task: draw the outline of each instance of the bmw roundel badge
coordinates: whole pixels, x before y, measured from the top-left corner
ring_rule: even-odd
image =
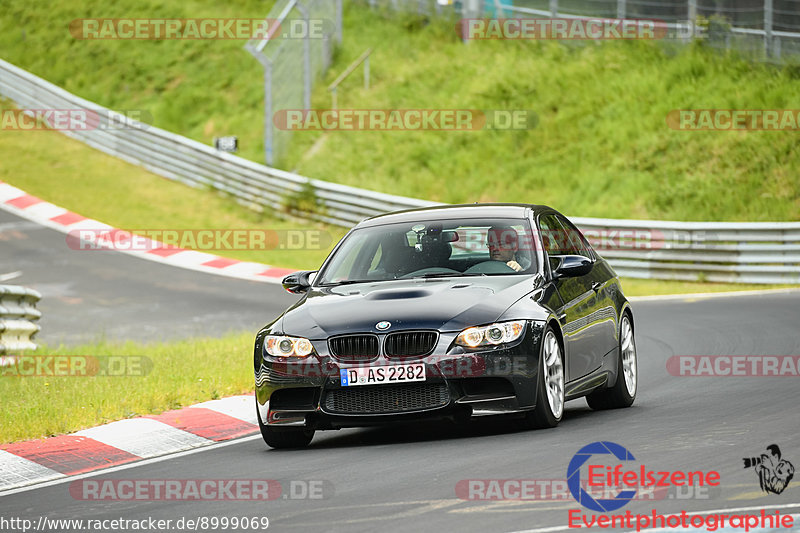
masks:
[[[376,324],[376,329],[380,330],[384,330],[388,329],[391,325],[391,323],[387,321],[381,321]]]

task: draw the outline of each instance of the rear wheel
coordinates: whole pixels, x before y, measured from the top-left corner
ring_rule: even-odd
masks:
[[[638,385],[638,363],[633,328],[629,314],[625,313],[620,321],[619,354],[617,365],[617,377],[615,385],[612,387],[593,392],[586,397],[587,402],[592,409],[599,410],[628,407],[634,403]]]
[[[315,431],[313,429],[293,427],[276,428],[262,424],[260,413],[257,405],[256,407],[258,424],[261,432],[262,438],[268,446],[275,449],[300,448],[306,447],[312,441]]]
[[[548,428],[555,427],[561,420],[564,409],[564,372],[562,352],[560,344],[554,331],[548,326],[544,334],[540,356],[541,362],[539,372],[536,408],[526,415],[526,424],[534,428]]]

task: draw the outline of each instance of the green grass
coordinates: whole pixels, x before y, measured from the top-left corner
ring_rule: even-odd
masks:
[[[250,211],[223,195],[190,188],[152,174],[140,168],[94,150],[79,142],[54,132],[21,132],[5,131],[0,134],[0,162],[0,180],[14,184],[29,193],[88,217],[122,228],[158,229],[197,228],[313,229],[329,234],[331,244],[319,249],[289,251],[211,250],[215,254],[251,261],[258,261],[289,268],[316,269],[345,232],[343,228],[289,222]],[[717,292],[725,290],[749,290],[766,286],[625,279],[624,288],[628,296],[678,293]]]
[[[675,52],[650,42],[610,42],[569,47],[555,42],[477,41],[462,45],[450,24],[409,17],[388,20],[360,6],[347,3],[343,43],[330,70],[313,94],[314,107],[330,107],[330,97],[324,87],[367,47],[373,46],[371,89],[363,90],[358,72],[339,88],[340,108],[437,108],[530,109],[539,115],[538,127],[529,131],[425,132],[300,132],[281,166],[317,178],[443,202],[520,201],[549,204],[572,216],[693,220],[800,220],[800,182],[794,177],[800,161],[795,132],[684,132],[668,129],[664,118],[669,110],[684,108],[800,108],[800,69],[792,66],[778,68],[688,45]],[[263,17],[271,3],[243,0],[222,5],[206,0],[186,2],[65,2],[49,5],[9,0],[0,21],[0,56],[89,99],[119,109],[142,109],[151,113],[157,125],[207,143],[220,134],[238,134],[245,157],[262,162],[262,69],[237,41],[74,41],[65,31],[70,20],[81,17]]]
[[[205,0],[189,0],[178,2],[125,0],[114,2],[102,0],[69,0],[57,3],[4,0],[0,20],[0,57],[89,100],[120,110],[141,110],[153,116],[156,125],[211,145],[214,135],[239,134],[246,153],[255,158],[262,154],[263,76],[259,63],[243,49],[244,40],[77,40],[69,34],[70,21],[81,18],[163,19],[212,17],[217,18],[264,18],[273,4],[273,0],[235,0],[224,2]]]
[[[704,282],[676,281],[621,278],[624,293],[627,297],[638,296],[666,295],[677,294],[708,293],[778,289],[785,289],[790,288],[797,289],[798,285],[777,285],[743,284]]]
[[[350,10],[349,24],[363,29],[349,32],[341,56],[351,58],[368,45],[373,45],[371,89],[363,90],[357,78],[340,90],[340,108],[418,108],[532,109],[539,115],[539,126],[529,131],[427,132],[332,132],[325,135],[324,144],[303,160],[306,150],[324,134],[306,131],[297,136],[289,159],[301,174],[334,176],[344,183],[446,202],[517,201],[549,204],[572,216],[690,220],[800,220],[800,183],[795,176],[800,160],[796,132],[688,132],[669,130],[664,119],[670,110],[685,108],[797,108],[800,104],[800,69],[777,69],[709,51],[700,46],[684,47],[674,57],[662,46],[645,42],[613,42],[600,45],[566,46],[552,42],[475,41],[466,46],[455,40],[448,27],[433,25],[411,29],[394,24],[376,22],[373,14]],[[318,90],[314,106],[328,106],[327,98]]]
[[[207,250],[213,254],[289,268],[304,266],[317,268],[344,233],[343,228],[278,219],[273,212],[262,214],[248,210],[229,197],[205,190],[191,188],[147,172],[141,168],[92,149],[82,143],[52,131],[1,131],[0,136],[0,179],[18,187],[29,193],[88,217],[123,229],[216,229],[307,230],[318,231],[324,245],[291,250],[277,248],[269,250]]]
[[[247,394],[253,391],[252,354],[253,333],[228,334],[221,338],[195,339],[168,343],[142,344],[130,342],[119,344],[100,342],[67,348],[44,346],[29,354],[97,356],[144,356],[151,362],[141,366],[151,370],[144,375],[101,377],[97,376],[23,377],[10,375],[17,372],[0,366],[0,396],[4,405],[0,415],[0,443],[44,437],[71,432],[116,420],[149,414],[154,414],[208,400],[239,394]]]

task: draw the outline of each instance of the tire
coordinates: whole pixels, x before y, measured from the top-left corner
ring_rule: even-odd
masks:
[[[564,376],[563,353],[562,347],[553,329],[548,324],[543,337],[540,353],[540,364],[538,381],[536,406],[534,410],[527,413],[526,418],[526,425],[533,428],[542,429],[556,427],[561,420],[564,410],[564,389],[565,380]]]
[[[619,354],[617,362],[617,378],[614,386],[593,392],[586,397],[587,402],[592,409],[601,410],[630,407],[634,402],[638,386],[638,365],[633,326],[630,319],[630,315],[626,312],[620,321]]]
[[[256,412],[258,423],[262,437],[266,444],[270,447],[276,449],[305,448],[311,441],[315,433],[314,429],[292,427],[282,428],[274,428],[263,424],[256,404]]]

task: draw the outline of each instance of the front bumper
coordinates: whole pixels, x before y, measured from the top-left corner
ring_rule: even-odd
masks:
[[[453,344],[454,334],[440,334],[440,343],[431,355],[399,361],[382,356],[361,366],[376,366],[418,363],[425,364],[426,381],[397,384],[364,385],[343,387],[340,380],[340,370],[360,365],[338,361],[328,353],[326,341],[313,341],[317,354],[297,361],[282,361],[264,354],[256,341],[256,397],[259,416],[263,425],[323,429],[379,425],[395,422],[442,418],[464,420],[474,417],[525,412],[535,407],[536,389],[538,380],[540,345],[545,323],[529,321],[524,336],[515,344],[476,351],[469,351]]]

